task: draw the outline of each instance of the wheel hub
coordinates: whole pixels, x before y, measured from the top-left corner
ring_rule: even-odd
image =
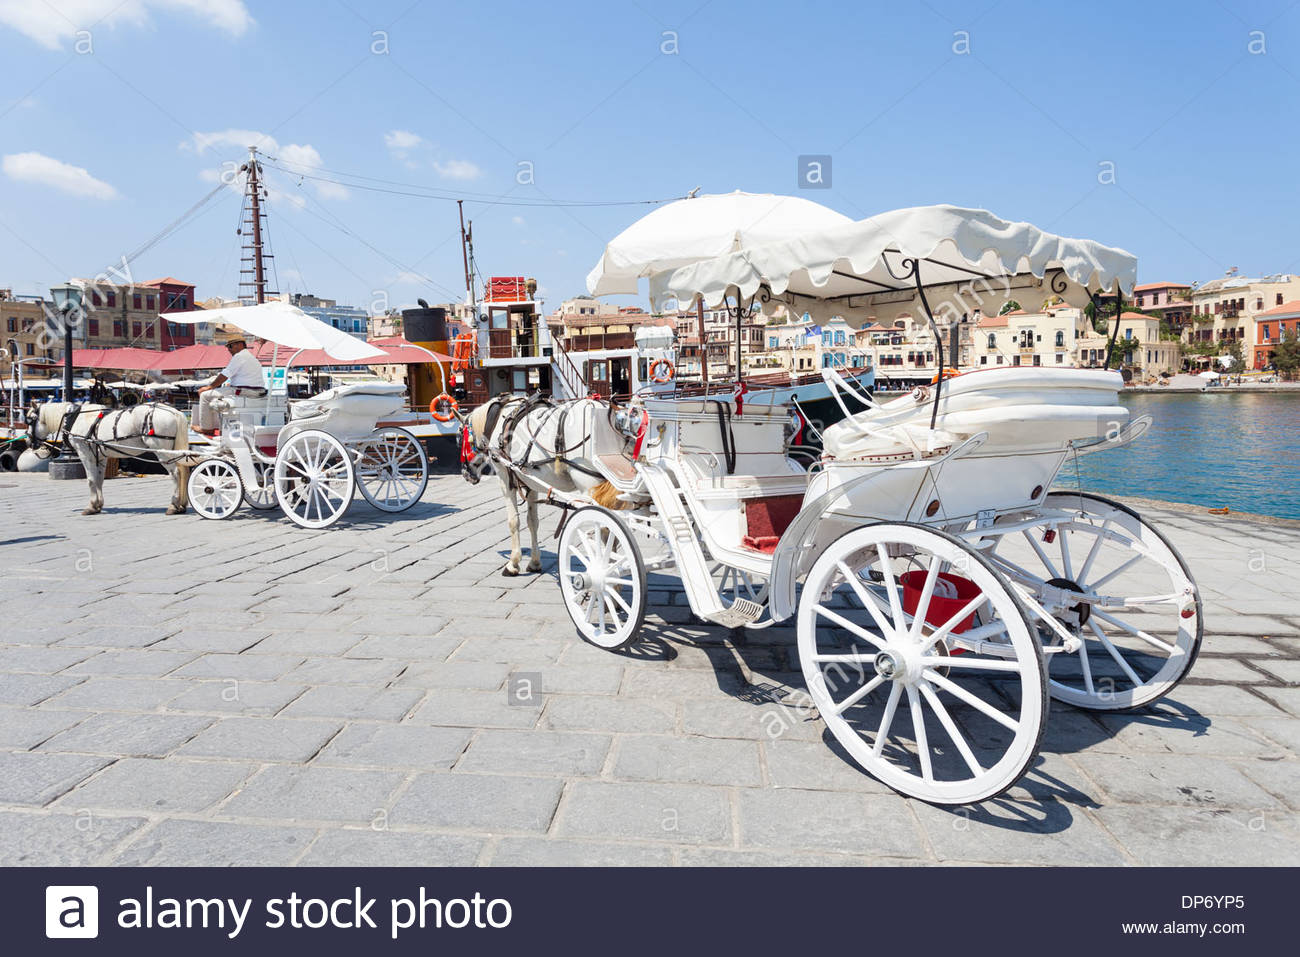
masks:
[[[1091,611],[1091,606],[1087,601],[1078,603],[1061,609],[1061,613],[1055,616],[1068,628],[1079,629],[1086,625],[1090,617]],[[1084,589],[1072,580],[1064,578],[1054,578],[1047,581],[1047,585],[1071,592],[1080,594],[1084,594]]]
[[[904,679],[908,671],[904,656],[895,650],[884,650],[876,654],[874,665],[879,676],[888,680],[899,681]]]

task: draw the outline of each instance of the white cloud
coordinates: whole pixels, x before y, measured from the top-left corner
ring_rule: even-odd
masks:
[[[512,223],[518,226],[523,226],[527,224],[524,217],[516,215],[512,219]]]
[[[415,133],[403,130],[393,130],[384,135],[385,145],[391,150],[409,150],[417,147],[424,142],[422,137]]]
[[[37,152],[27,152],[16,154],[5,155],[1,164],[4,174],[17,181],[40,184],[71,195],[106,200],[117,198],[118,193],[111,185],[94,177],[84,168],[71,165]]]
[[[250,146],[255,146],[293,173],[301,174],[302,182],[311,186],[319,197],[327,199],[346,199],[351,194],[343,185],[312,177],[319,175],[324,163],[319,151],[310,144],[280,144],[274,137],[252,130],[234,128],[221,131],[194,133],[190,139],[181,142],[180,149],[202,155],[210,150],[229,155],[245,150]],[[304,202],[301,197],[294,197],[294,205],[301,206]],[[273,177],[267,172],[268,182]]]
[[[444,162],[435,161],[433,165],[438,174],[444,178],[459,180],[471,180],[476,179],[482,175],[482,170],[472,162],[465,160],[451,160]]]
[[[393,159],[400,162],[409,169],[417,169],[420,164],[412,155],[413,152],[427,152],[428,146],[421,136],[413,132],[404,130],[392,130],[384,135],[384,143]]]
[[[416,133],[408,130],[395,129],[384,134],[384,143],[392,158],[410,169],[418,169],[426,165],[432,167],[441,178],[465,181],[476,179],[483,175],[483,170],[471,161],[456,159],[441,160],[442,150]]]
[[[240,36],[255,22],[242,0],[61,0],[57,3],[26,0],[0,0],[0,23],[21,33],[47,49],[57,50],[76,37],[79,31],[89,31],[100,26],[116,27],[122,25],[145,27],[152,23],[151,13],[159,12],[187,14],[231,36]]]
[[[277,156],[282,163],[294,170],[307,173],[313,173],[324,166],[323,161],[318,151],[310,145],[287,144],[278,150]],[[346,199],[349,195],[348,189],[336,183],[317,179],[309,181],[320,197],[331,199]]]

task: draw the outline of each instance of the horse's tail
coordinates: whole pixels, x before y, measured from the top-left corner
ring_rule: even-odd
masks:
[[[632,504],[619,498],[620,492],[610,481],[606,480],[593,488],[589,494],[593,501],[598,505],[609,510],[631,509]]]

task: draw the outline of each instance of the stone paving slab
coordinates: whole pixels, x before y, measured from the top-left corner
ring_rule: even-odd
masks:
[[[9,607],[40,607],[0,631],[0,864],[120,864],[849,866],[939,864],[1300,864],[1300,528],[1144,503],[1143,510],[1182,551],[1201,584],[1207,632],[1198,667],[1168,698],[1135,714],[1088,714],[1055,703],[1034,768],[1001,798],[976,808],[940,809],[902,798],[856,768],[804,707],[792,627],[774,627],[734,645],[725,631],[696,622],[671,577],[653,575],[645,638],[626,654],[611,654],[576,639],[554,580],[554,514],[543,511],[543,575],[501,577],[508,541],[498,488],[435,475],[422,502],[403,515],[384,515],[360,501],[329,531],[300,530],[275,513],[241,512],[225,523],[164,515],[166,479],[124,478],[107,483],[105,513],[84,518],[85,484],[17,474],[0,501],[0,598]],[[521,703],[509,692],[521,679],[537,694]]]

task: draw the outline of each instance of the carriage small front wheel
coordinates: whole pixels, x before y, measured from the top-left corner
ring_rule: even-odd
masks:
[[[613,650],[623,648],[635,641],[643,624],[647,607],[646,569],[638,547],[626,523],[613,513],[602,508],[592,506],[578,509],[568,516],[559,543],[559,580],[566,610],[582,638],[600,647]]]
[[[213,457],[202,460],[191,468],[187,484],[187,492],[189,501],[199,515],[206,519],[227,519],[235,513],[244,495],[243,483],[235,466],[226,459]]]
[[[277,507],[273,476],[273,465],[254,460],[253,469],[259,484],[256,488],[252,486],[245,486],[244,493],[244,502],[255,510],[264,511],[273,509]]]
[[[870,774],[903,794],[943,806],[973,803],[993,798],[1015,783],[1035,760],[1046,715],[1046,685],[1041,648],[1021,602],[992,563],[950,535],[928,527],[906,523],[883,523],[852,530],[829,544],[808,572],[797,609],[797,643],[808,691],[830,731],[852,758]]]

